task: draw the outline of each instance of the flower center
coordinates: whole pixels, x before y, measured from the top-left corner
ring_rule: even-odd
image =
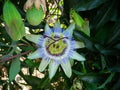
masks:
[[[63,35],[58,36],[60,35],[56,35],[52,34],[51,37],[47,38],[46,43],[45,41],[45,45],[47,53],[48,53],[53,56],[59,56],[63,55],[66,50],[67,46],[67,43],[66,38],[68,37],[63,37]]]

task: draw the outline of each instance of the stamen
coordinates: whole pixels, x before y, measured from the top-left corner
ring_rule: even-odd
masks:
[[[68,39],[68,37],[63,37],[61,38],[60,38],[56,40],[53,41],[55,42],[50,43],[47,48],[47,49],[53,44],[59,41],[59,40],[66,39],[64,38]]]
[[[51,58],[53,57],[57,58],[58,57],[63,57],[66,52],[66,49],[68,53],[67,45],[68,47],[68,42],[69,40],[67,39],[69,38],[63,35],[62,36],[62,32],[61,35],[57,33],[58,34],[52,34],[49,36],[45,35],[43,36],[45,40],[45,44],[44,42],[45,47],[44,47],[47,54],[48,52],[48,56],[49,54]]]

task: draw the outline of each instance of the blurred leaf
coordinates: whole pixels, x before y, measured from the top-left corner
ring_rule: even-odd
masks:
[[[107,55],[119,55],[119,50],[117,50],[112,48],[108,49],[110,48],[106,48],[99,44],[95,44],[96,49],[102,54]]]
[[[30,50],[34,51],[36,49],[32,46],[30,45],[23,46],[25,45],[21,46],[21,49],[26,51]],[[27,46],[27,47],[26,48],[26,46]]]
[[[49,90],[53,90],[57,87],[53,87],[51,83],[52,83],[52,80],[51,82],[48,76],[48,73],[47,73],[44,78],[42,78],[38,86],[38,90],[46,90],[51,89]],[[59,80],[55,81],[58,82],[58,81]],[[54,78],[54,80],[55,80],[55,79]],[[55,82],[53,82],[53,83],[54,83]],[[56,88],[56,90],[57,90],[57,89]]]
[[[0,46],[11,47],[13,47],[11,45],[7,45],[1,42],[0,41]]]
[[[97,61],[93,63],[92,66],[96,69],[100,70],[101,69],[100,62]]]
[[[13,60],[10,67],[9,73],[9,77],[10,81],[14,80],[16,75],[19,73],[20,69],[20,62],[19,58],[17,58]]]
[[[119,54],[120,51],[119,50],[111,49],[103,49],[105,50],[101,50],[101,53],[105,55],[119,55],[120,53]]]
[[[3,85],[3,89],[1,90],[15,90],[15,89],[11,83],[6,83]]]
[[[85,74],[87,75],[78,76],[82,79],[81,80],[85,81],[89,83],[97,83],[102,81],[102,77],[100,75],[102,74],[90,73]]]
[[[34,61],[27,59],[29,60],[25,60],[25,62],[29,67],[34,68],[38,66],[39,64],[40,63],[32,62]]]
[[[119,40],[120,36],[120,19],[118,19],[115,24],[112,28],[112,29],[109,35],[108,40],[106,43],[108,46],[109,44],[109,48],[110,47],[115,44],[118,43],[119,43],[120,39]]]
[[[97,87],[98,86],[94,83],[91,83],[85,82],[86,88],[86,90],[98,90]]]
[[[112,25],[108,24],[110,25],[103,26],[97,33],[96,32],[95,39],[99,41],[100,44],[102,44],[106,43],[106,41],[110,33],[107,33],[111,31],[110,30]]]
[[[120,77],[119,79],[114,85],[112,89],[113,90],[120,90]]]
[[[111,71],[116,72],[120,72],[120,66],[115,66],[108,69]]]
[[[98,7],[102,4],[106,2],[108,0],[73,0],[75,1],[71,0],[64,0],[67,2],[66,6],[67,4],[69,8],[73,8],[77,11],[85,11],[93,9]]]
[[[120,49],[120,43],[116,45],[115,48]]]
[[[102,69],[105,69],[106,65],[106,61],[104,56],[101,55],[101,59]]]
[[[46,77],[42,79],[39,85],[39,86],[41,89],[44,88],[48,87],[49,84],[50,86],[50,79],[47,77]]]
[[[112,73],[111,73],[109,77],[107,79],[102,85],[98,87],[100,89],[105,87],[105,85],[111,81],[115,74],[114,72]]]
[[[89,37],[82,32],[77,30],[75,31],[74,32],[74,37],[79,40],[81,41],[82,40],[85,44],[85,46],[89,49],[93,51],[95,51],[94,44],[95,43],[94,40],[91,40],[93,39]]]
[[[39,84],[41,80],[40,78],[33,76],[26,75],[22,75],[22,76],[24,79],[29,85],[37,88],[37,87]],[[20,73],[20,75],[21,75],[21,74]]]
[[[99,6],[107,1],[108,0],[80,0],[78,4],[76,6],[74,5],[75,6],[75,10],[80,11],[84,11],[93,9]]]
[[[104,4],[100,9],[101,10],[98,10],[97,14],[94,18],[94,23],[93,24],[95,27],[94,31],[96,31],[97,32],[99,28],[101,28],[107,21],[111,19],[111,18],[114,13],[116,7],[115,3],[116,5],[115,0],[111,1],[113,2],[110,1]]]
[[[33,87],[31,88],[34,90],[45,90],[43,89],[47,90],[46,89],[51,87],[52,88],[51,84],[49,80],[48,75],[41,79],[37,77],[34,76],[24,75],[21,71],[20,74],[29,85]]]
[[[73,73],[75,73],[77,75],[83,75],[85,74],[76,70],[72,69]]]

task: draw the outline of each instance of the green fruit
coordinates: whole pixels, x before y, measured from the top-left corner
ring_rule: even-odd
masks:
[[[22,20],[21,16],[14,5],[9,1],[8,1],[6,2],[5,3],[3,9],[3,16],[6,26],[6,30],[9,35],[12,39],[16,41],[22,38],[25,34],[25,29],[24,24]]]
[[[39,25],[42,20],[43,20],[44,14],[42,8],[40,6],[40,9],[37,9],[33,6],[32,8],[27,10],[26,15],[27,20],[31,25],[35,26]]]

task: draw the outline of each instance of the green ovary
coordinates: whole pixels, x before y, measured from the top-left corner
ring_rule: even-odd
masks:
[[[48,52],[52,55],[59,55],[63,54],[67,46],[66,42],[63,41],[63,39],[55,41],[50,39],[48,39],[48,41],[46,43],[47,48]]]

